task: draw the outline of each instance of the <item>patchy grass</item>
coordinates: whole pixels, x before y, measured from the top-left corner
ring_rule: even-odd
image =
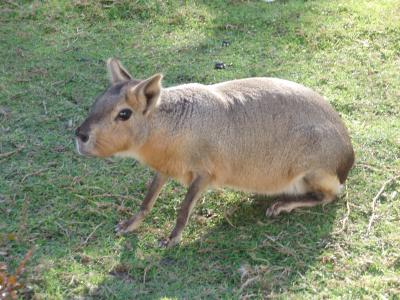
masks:
[[[373,199],[386,181],[400,174],[400,16],[400,5],[397,0],[279,1],[268,3],[261,1],[110,1],[75,0],[71,1],[3,1],[0,5],[0,208],[2,239],[0,244],[1,262],[8,264],[11,273],[33,245],[37,248],[28,264],[25,281],[30,287],[24,296],[39,299],[55,299],[84,297],[97,299],[218,298],[375,298],[396,299],[400,293],[400,202],[398,178],[388,183],[372,209]],[[120,237],[114,236],[114,225],[138,209],[152,171],[131,160],[82,158],[74,152],[73,130],[84,117],[95,96],[107,86],[105,60],[111,56],[119,57],[137,78],[144,78],[156,72],[164,72],[166,86],[187,82],[213,83],[229,79],[256,76],[274,76],[300,82],[322,93],[341,114],[351,132],[357,159],[341,199],[326,207],[299,211],[271,220],[264,215],[269,199],[231,191],[211,191],[203,196],[185,232],[182,246],[167,250],[156,247],[157,241],[168,234],[174,223],[177,208],[186,190],[173,182],[167,185],[152,212],[137,234]],[[225,70],[214,70],[217,61],[228,65]],[[371,230],[367,229],[372,216]]]

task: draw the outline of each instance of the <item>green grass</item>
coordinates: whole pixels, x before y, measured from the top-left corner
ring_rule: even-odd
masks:
[[[376,202],[373,224],[368,235],[367,229],[372,213],[372,201],[386,180],[400,174],[400,4],[398,0],[278,1],[167,1],[54,1],[3,1],[0,5],[0,153],[18,151],[0,159],[0,197],[1,259],[13,271],[26,252],[35,245],[37,249],[28,264],[24,279],[37,299],[68,299],[82,297],[97,299],[182,299],[205,298],[217,299],[246,298],[363,298],[398,299],[400,292],[400,185],[398,179],[390,182]],[[168,249],[157,248],[157,241],[168,234],[174,225],[176,212],[185,190],[173,181],[167,185],[150,215],[136,234],[120,237],[114,236],[114,225],[138,209],[152,172],[132,160],[110,159],[106,160],[81,158],[74,151],[73,130],[81,122],[94,99],[108,85],[104,61],[111,56],[119,57],[135,77],[144,78],[160,71],[165,74],[164,86],[190,82],[213,83],[230,79],[257,76],[273,76],[300,82],[322,93],[341,114],[350,130],[357,158],[342,196],[332,205],[299,211],[271,220],[263,214],[271,201],[264,198],[227,190],[211,191],[204,195],[196,208],[179,247]],[[214,64],[219,60],[228,66],[223,70],[214,70]],[[223,47],[222,40],[229,40],[229,46]],[[205,217],[204,211],[211,212],[212,217]]]

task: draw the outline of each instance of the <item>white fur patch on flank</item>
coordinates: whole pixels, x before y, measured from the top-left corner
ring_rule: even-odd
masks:
[[[298,195],[305,194],[307,191],[307,187],[303,180],[304,175],[302,175],[297,177],[293,180],[290,183],[282,192],[286,194],[293,195]]]

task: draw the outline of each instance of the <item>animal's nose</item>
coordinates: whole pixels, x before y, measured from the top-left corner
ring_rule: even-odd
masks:
[[[89,139],[89,135],[81,130],[81,127],[78,127],[75,132],[75,136],[80,139],[83,143],[86,143]]]

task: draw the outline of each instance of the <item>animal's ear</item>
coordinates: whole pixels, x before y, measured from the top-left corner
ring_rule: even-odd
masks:
[[[130,105],[138,112],[140,112],[145,115],[148,115],[157,104],[159,100],[161,91],[161,86],[162,74],[155,74],[149,78],[130,88],[128,88],[127,95],[127,100]]]
[[[122,65],[118,59],[113,58],[109,58],[107,61],[107,68],[109,75],[111,84],[115,84],[120,82],[125,81],[132,79],[132,77],[129,73]]]

